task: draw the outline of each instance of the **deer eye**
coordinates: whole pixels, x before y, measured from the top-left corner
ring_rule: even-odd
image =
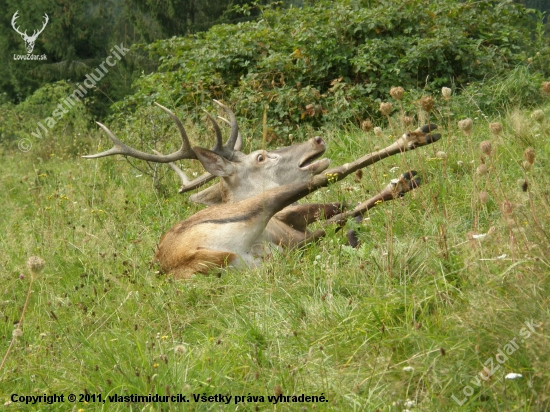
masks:
[[[263,154],[259,154],[257,157],[257,161],[259,162],[263,162],[265,159],[265,158]]]

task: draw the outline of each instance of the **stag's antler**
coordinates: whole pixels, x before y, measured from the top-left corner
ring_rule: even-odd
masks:
[[[229,124],[231,128],[230,136],[226,144],[227,148],[229,148],[233,151],[240,136],[238,125],[234,112],[228,107],[223,104],[217,100],[212,100],[227,112],[229,119]]]
[[[241,132],[238,132],[236,142],[234,148],[235,151],[240,151],[242,148],[242,137],[240,133]],[[231,122],[228,120],[220,116],[218,116],[218,119],[222,120],[222,121],[230,126],[231,126]]]
[[[214,128],[216,135],[216,144],[212,150],[229,159],[231,159],[236,151],[240,151],[242,147],[242,137],[238,129],[238,124],[235,116],[232,110],[215,99],[214,101],[228,113],[231,121],[219,116],[217,117],[231,127],[231,134],[225,145],[222,144],[223,140],[221,130],[218,123],[216,121],[207,111],[205,111]],[[214,176],[208,172],[191,181],[179,166],[170,161],[169,165],[172,169],[180,178],[182,185],[179,190],[179,193],[185,193],[203,185],[215,178]],[[233,139],[235,129],[237,135],[236,139]],[[231,149],[232,140],[235,140],[234,146]],[[156,151],[153,152],[160,155],[160,153]]]
[[[177,173],[183,183],[179,193],[186,192],[202,185],[216,177],[207,172],[194,180],[190,180],[180,168],[173,163],[178,160],[189,159],[197,159],[195,152],[192,149],[187,135],[181,120],[171,111],[162,105],[154,103],[169,115],[174,120],[182,138],[182,145],[178,151],[168,155],[163,155],[154,149],[154,154],[146,153],[133,148],[123,143],[103,124],[96,122],[108,135],[114,143],[113,147],[106,151],[97,154],[82,156],[85,158],[97,158],[109,156],[117,154],[128,156],[143,160],[160,163],[169,163],[170,167]],[[242,138],[239,132],[236,118],[232,110],[215,99],[214,102],[224,109],[227,113],[230,120],[222,119],[231,126],[231,134],[224,146],[221,130],[215,119],[207,112],[208,117],[214,128],[216,136],[216,142],[212,150],[230,161],[233,156],[234,152],[240,150],[242,143]]]
[[[111,131],[104,125],[102,123],[96,122],[107,134],[110,137],[114,144],[112,148],[106,151],[97,154],[82,156],[85,158],[99,158],[119,154],[132,157],[143,160],[161,163],[168,163],[183,159],[198,159],[191,148],[190,143],[182,123],[174,113],[165,107],[157,103],[155,104],[167,113],[173,119],[177,126],[182,140],[182,144],[179,150],[169,155],[155,155],[139,151],[125,144],[115,137],[112,131]]]

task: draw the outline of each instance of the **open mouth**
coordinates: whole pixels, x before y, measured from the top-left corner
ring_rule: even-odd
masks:
[[[307,168],[307,167],[312,165],[314,161],[320,158],[324,153],[324,151],[317,153],[305,159],[299,166],[299,168]]]

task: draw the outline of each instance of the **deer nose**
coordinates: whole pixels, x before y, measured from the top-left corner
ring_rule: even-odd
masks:
[[[324,142],[322,138],[318,136],[314,137],[316,143],[319,144],[324,144]]]

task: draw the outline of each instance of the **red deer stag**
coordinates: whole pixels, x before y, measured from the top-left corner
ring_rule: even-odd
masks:
[[[113,148],[101,153],[84,157],[95,158],[119,154],[153,162],[170,163],[182,159],[198,159],[208,172],[192,182],[173,164],[183,183],[180,193],[202,185],[214,177],[220,177],[220,183],[191,196],[191,200],[212,205],[176,225],[161,237],[155,257],[164,271],[181,278],[188,278],[194,273],[205,273],[215,267],[232,266],[238,267],[255,265],[267,251],[263,246],[265,242],[290,247],[300,246],[325,235],[324,229],[309,233],[306,226],[324,216],[328,224],[345,222],[349,217],[358,217],[381,201],[391,200],[417,187],[420,181],[415,172],[411,171],[394,180],[377,195],[348,212],[342,212],[339,204],[293,204],[313,191],[339,180],[358,170],[390,156],[435,142],[441,138],[440,134],[431,134],[436,125],[428,125],[405,134],[393,144],[377,152],[366,155],[353,162],[327,170],[329,159],[316,160],[326,151],[326,145],[319,136],[302,143],[271,151],[259,150],[246,155],[240,151],[241,140],[236,119],[232,111],[221,103],[216,102],[227,112],[231,129],[230,136],[224,146],[220,128],[214,118],[208,115],[216,134],[216,144],[212,150],[191,146],[184,128],[178,117],[168,109],[158,104],[176,123],[182,139],[182,146],[177,152],[167,155],[145,153],[124,145],[106,126],[98,123],[114,143]]]

